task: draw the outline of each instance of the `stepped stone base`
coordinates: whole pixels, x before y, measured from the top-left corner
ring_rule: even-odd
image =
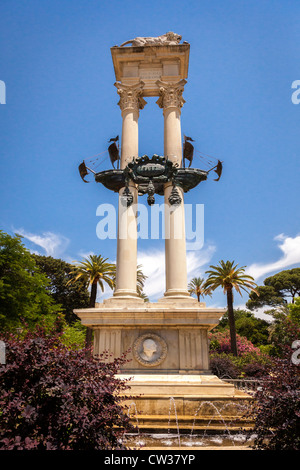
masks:
[[[150,376],[145,375],[141,376],[133,376],[128,383],[130,387],[128,393],[132,396],[124,402],[133,423],[137,425],[142,432],[167,432],[180,429],[180,432],[205,431],[222,431],[226,428],[233,430],[242,427],[251,427],[251,423],[244,418],[245,412],[251,397],[245,393],[237,390],[230,384],[226,383],[212,375],[182,375]],[[129,375],[119,374],[119,378],[127,380]]]

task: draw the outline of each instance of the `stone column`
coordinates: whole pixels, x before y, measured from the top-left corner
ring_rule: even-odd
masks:
[[[171,298],[190,297],[187,288],[186,244],[185,237],[185,223],[183,191],[180,187],[176,187],[175,192],[175,198],[177,195],[177,204],[170,204],[169,198],[174,196],[173,184],[170,182],[165,185],[164,191],[165,213],[165,258],[166,280],[166,290],[164,295]],[[157,81],[160,96],[157,103],[163,109],[164,121],[164,156],[180,167],[182,166],[182,148],[181,125],[180,119],[181,109],[185,101],[182,96],[183,91],[186,80],[183,79],[175,83],[169,83],[161,81]]]
[[[119,193],[118,229],[116,271],[116,288],[113,296],[121,297],[138,298],[136,289],[137,281],[137,228],[136,211],[138,199],[138,192],[135,184],[130,181],[126,190],[129,196],[132,200],[132,204],[126,205],[126,198],[123,193],[125,188],[122,188]],[[121,157],[120,166],[123,170],[134,157],[138,157],[138,127],[139,109],[142,109],[146,103],[141,95],[144,84],[141,80],[140,82],[134,85],[126,85],[119,83],[115,83],[120,97],[119,105],[121,109],[123,119],[122,124]]]

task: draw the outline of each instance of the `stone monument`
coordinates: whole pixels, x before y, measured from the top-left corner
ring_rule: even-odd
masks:
[[[111,298],[105,300],[94,308],[74,310],[84,324],[94,330],[94,354],[110,351],[114,359],[129,350],[128,361],[118,373],[121,378],[130,378],[131,394],[136,395],[135,402],[140,423],[150,427],[167,419],[171,397],[175,400],[178,414],[191,421],[200,402],[208,397],[217,400],[235,397],[237,393],[232,385],[221,380],[210,372],[209,357],[208,332],[217,325],[225,310],[207,307],[189,295],[187,285],[186,246],[184,212],[184,192],[189,190],[207,177],[207,173],[201,170],[182,168],[183,152],[180,116],[185,101],[183,97],[184,87],[187,82],[190,46],[187,42],[180,44],[181,37],[173,32],[156,38],[137,38],[111,49],[122,121],[120,168],[95,174],[95,180],[119,193],[119,209],[116,272],[116,288]],[[169,236],[165,240],[165,294],[157,303],[146,302],[137,295],[137,229],[135,205],[138,201],[139,195],[148,193],[148,204],[153,204],[154,193],[163,195],[165,204],[165,226]],[[157,104],[162,110],[164,118],[164,157],[139,157],[138,146],[138,124],[140,112],[146,104],[145,97],[158,97]]]

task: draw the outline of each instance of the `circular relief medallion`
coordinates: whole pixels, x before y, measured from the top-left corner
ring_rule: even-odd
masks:
[[[140,336],[135,340],[133,347],[133,354],[135,358],[138,362],[144,366],[149,367],[157,366],[162,363],[165,358],[167,354],[167,345],[164,339],[157,335],[152,333],[148,333]]]

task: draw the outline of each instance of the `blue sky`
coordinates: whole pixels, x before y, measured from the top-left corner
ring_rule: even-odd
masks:
[[[84,159],[105,152],[109,138],[121,133],[121,119],[110,48],[136,36],[156,36],[171,30],[178,33],[191,45],[188,82],[184,92],[185,104],[182,110],[182,132],[194,138],[197,152],[220,158],[224,166],[222,178],[217,183],[211,178],[186,195],[185,201],[190,204],[204,204],[205,218],[205,243],[201,250],[188,253],[189,278],[203,275],[210,264],[217,264],[220,259],[234,260],[249,271],[260,285],[265,277],[281,270],[300,265],[299,182],[299,144],[300,106],[292,102],[292,82],[300,79],[300,3],[296,0],[243,1],[239,0],[156,1],[148,2],[129,1],[63,0],[2,0],[0,8],[0,79],[6,84],[6,104],[0,104],[1,159],[0,194],[1,199],[0,228],[11,234],[18,232],[24,234],[24,243],[31,250],[73,261],[90,252],[99,253],[113,261],[116,255],[116,240],[98,240],[96,233],[97,222],[96,209],[103,202],[117,205],[117,196],[96,183],[84,184],[78,175],[78,164]],[[153,97],[149,98],[139,120],[139,155],[163,154],[163,116]],[[145,288],[155,301],[163,291],[163,240],[139,240],[139,258],[150,277]],[[225,298],[220,290],[206,300],[208,306],[225,306]],[[236,304],[242,305],[248,298],[236,296]],[[107,158],[99,169],[110,168]],[[194,166],[201,163],[195,157]]]

